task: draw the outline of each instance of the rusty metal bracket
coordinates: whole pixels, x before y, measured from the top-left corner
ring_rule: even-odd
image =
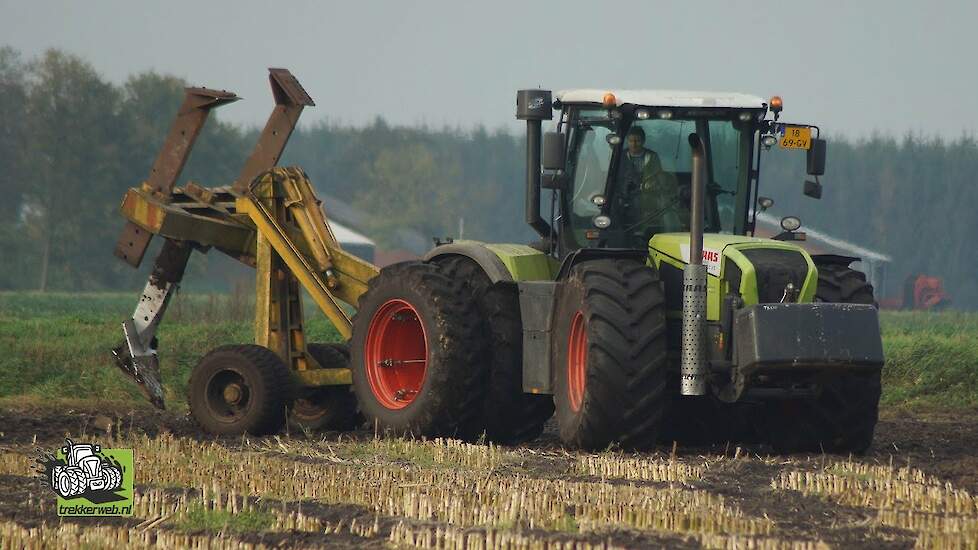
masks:
[[[204,88],[186,88],[184,101],[161,149],[154,163],[145,185],[148,190],[165,202],[168,201],[176,181],[184,167],[191,150],[212,109],[235,101],[239,99],[234,93]],[[115,255],[133,267],[139,266],[153,235],[132,222],[127,222],[115,247]]]
[[[303,88],[296,77],[287,69],[269,68],[269,78],[276,106],[270,115],[258,141],[233,186],[234,191],[243,195],[255,178],[274,167],[277,163],[293,131],[304,107],[316,105]]]

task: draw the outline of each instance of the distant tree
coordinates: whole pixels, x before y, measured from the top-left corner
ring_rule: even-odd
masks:
[[[0,202],[0,223],[16,222],[20,213],[23,189],[29,183],[24,179],[22,157],[25,153],[24,135],[27,122],[25,111],[27,100],[26,66],[21,60],[18,52],[8,47],[1,47],[0,52],[0,190],[4,198]]]
[[[47,289],[51,281],[71,287],[86,287],[98,282],[97,256],[83,253],[105,237],[105,220],[111,215],[118,197],[111,192],[112,183],[119,175],[120,135],[119,93],[111,84],[102,80],[90,65],[80,59],[57,50],[49,50],[32,64],[26,112],[30,124],[25,136],[28,151],[23,159],[32,175],[31,184],[24,192],[29,233],[36,240],[40,255],[37,288],[42,291]]]
[[[380,150],[375,159],[365,167],[366,183],[365,188],[354,196],[354,204],[371,215],[370,228],[376,232],[382,243],[392,246],[396,243],[395,231],[402,228],[412,227],[429,236],[444,235],[451,230],[461,195],[457,184],[461,172],[457,159],[437,157],[431,149],[422,144],[414,143]]]

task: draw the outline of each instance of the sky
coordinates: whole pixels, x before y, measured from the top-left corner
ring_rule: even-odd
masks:
[[[974,26],[978,16],[978,1],[757,1],[609,2],[417,1],[359,2],[238,0],[234,2],[54,0],[0,0],[0,45],[11,45],[29,58],[56,47],[85,58],[107,79],[121,84],[131,74],[152,70],[176,75],[195,85],[232,90],[246,99],[221,109],[220,118],[247,125],[262,125],[273,104],[266,76],[267,67],[289,67],[318,105],[304,112],[302,125],[322,121],[361,126],[379,115],[396,124],[519,130],[514,114],[516,89],[525,88],[654,88],[732,91],[784,98],[786,121],[819,124],[828,134],[859,139],[879,133],[901,136],[909,132],[953,138],[978,132],[978,73],[975,69]]]

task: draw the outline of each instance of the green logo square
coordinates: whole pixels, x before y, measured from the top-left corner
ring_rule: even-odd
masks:
[[[48,468],[49,482],[57,495],[57,511],[59,516],[131,516],[133,512],[133,490],[134,474],[132,449],[105,449],[94,443],[73,443],[69,442],[55,454],[56,461]]]

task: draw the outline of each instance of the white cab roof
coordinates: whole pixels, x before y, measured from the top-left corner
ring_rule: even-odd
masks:
[[[678,90],[636,90],[614,89],[573,89],[556,92],[556,98],[563,103],[601,103],[605,94],[610,92],[614,94],[618,105],[629,104],[648,106],[677,107],[763,108],[766,100],[756,96],[746,94],[730,92],[717,92]]]

